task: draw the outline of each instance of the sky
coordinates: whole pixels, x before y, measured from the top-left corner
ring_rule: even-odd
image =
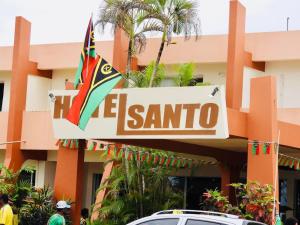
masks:
[[[102,0],[0,0],[0,46],[13,45],[14,29],[15,16],[23,16],[32,23],[31,32],[31,44],[40,44],[66,42],[79,42],[83,41],[88,21],[91,14],[96,18],[98,14],[99,8],[103,3]],[[247,9],[247,13],[246,32],[258,32],[281,31],[286,30],[286,18],[290,17],[289,26],[291,30],[300,30],[300,0],[240,0]],[[198,3],[198,8],[202,26],[202,35],[213,34],[226,34],[228,30],[229,0],[196,0]],[[104,40],[113,39],[109,28],[104,34],[98,32],[96,36],[96,40]]]

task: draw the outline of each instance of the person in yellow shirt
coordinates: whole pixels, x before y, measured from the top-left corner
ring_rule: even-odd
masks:
[[[13,212],[11,207],[8,203],[8,195],[4,194],[0,196],[0,208],[1,206],[0,213],[0,225],[13,225]]]

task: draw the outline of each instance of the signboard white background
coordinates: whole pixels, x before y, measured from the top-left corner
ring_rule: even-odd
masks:
[[[139,88],[115,89],[109,94],[117,94],[117,97],[111,102],[115,104],[110,110],[116,117],[104,117],[104,101],[99,108],[99,116],[96,118],[91,118],[85,130],[82,130],[64,118],[54,118],[54,112],[55,102],[51,100],[51,113],[53,120],[54,136],[59,139],[224,139],[228,137],[227,113],[225,99],[224,86],[218,86],[219,90],[214,97],[210,95],[217,86],[205,86],[201,87],[178,87],[156,88]],[[50,91],[55,96],[68,96],[75,97],[78,91],[66,90],[61,91]],[[166,107],[174,113],[172,117],[166,116]],[[139,118],[139,122],[129,115],[129,108],[133,112],[136,118]],[[130,120],[132,124],[138,125],[134,129],[128,125]],[[212,120],[214,115],[218,115],[215,119],[215,124]],[[208,125],[204,127],[200,123]],[[211,106],[218,111],[212,110]],[[143,109],[139,111],[136,108]],[[173,124],[177,124],[174,128]],[[126,100],[125,105],[123,100]]]

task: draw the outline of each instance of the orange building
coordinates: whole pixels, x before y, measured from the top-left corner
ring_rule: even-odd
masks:
[[[216,140],[202,139],[159,140],[141,139],[111,140],[122,143],[167,150],[196,155],[201,159],[216,162],[211,165],[201,165],[191,179],[189,171],[182,171],[175,175],[182,177],[192,186],[200,188],[219,186],[226,194],[230,195],[229,183],[243,180],[256,181],[276,185],[275,171],[278,165],[275,150],[268,154],[252,154],[252,145],[255,139],[259,143],[270,143],[273,150],[276,143],[280,143],[279,152],[291,157],[300,158],[300,102],[299,98],[300,72],[300,31],[245,34],[245,21],[246,9],[239,1],[231,0],[230,5],[229,35],[220,35],[202,36],[199,41],[184,41],[181,37],[176,38],[176,45],[169,46],[163,54],[162,61],[166,66],[168,77],[163,85],[172,85],[172,77],[176,75],[174,64],[193,62],[197,67],[197,73],[201,75],[204,82],[226,86],[227,117],[229,130],[229,138]],[[103,169],[103,161],[100,157],[102,151],[85,152],[80,144],[76,151],[55,146],[56,141],[54,137],[50,113],[48,91],[55,89],[66,89],[66,80],[73,81],[82,43],[72,43],[37,45],[30,45],[30,22],[21,17],[16,17],[14,47],[0,47],[0,162],[13,169],[17,169],[24,165],[33,165],[37,169],[33,179],[36,186],[48,185],[54,188],[57,199],[67,197],[76,201],[72,216],[77,222],[81,207],[89,207],[96,199],[96,190],[102,178],[108,176],[110,169]],[[280,167],[279,175],[280,197],[281,203],[294,209],[290,213],[300,218],[300,173],[292,169]],[[121,71],[125,70],[127,42],[126,36],[120,31],[115,34],[114,41],[102,41],[96,43],[97,51]],[[156,57],[156,52],[151,50],[158,49],[160,39],[148,39],[146,51],[137,56],[135,68],[143,67]],[[189,193],[193,197],[195,193]]]

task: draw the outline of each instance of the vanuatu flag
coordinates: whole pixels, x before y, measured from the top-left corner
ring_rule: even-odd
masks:
[[[122,78],[122,75],[107,62],[106,60],[99,56],[95,58],[90,58],[89,65],[89,70],[87,74],[86,68],[83,69],[87,76],[84,81],[84,82],[69,111],[67,118],[69,121],[76,125],[81,129],[84,130],[90,118],[94,112],[107,95],[115,86]]]
[[[94,30],[92,18],[91,18],[89,22],[89,23],[85,37],[84,45],[80,56],[80,61],[76,72],[74,84],[74,85],[76,89],[79,83],[83,83],[86,76],[86,74],[84,74],[84,70],[83,68],[87,67],[89,63],[88,61],[92,58],[95,58],[96,56],[95,43],[94,34]]]

